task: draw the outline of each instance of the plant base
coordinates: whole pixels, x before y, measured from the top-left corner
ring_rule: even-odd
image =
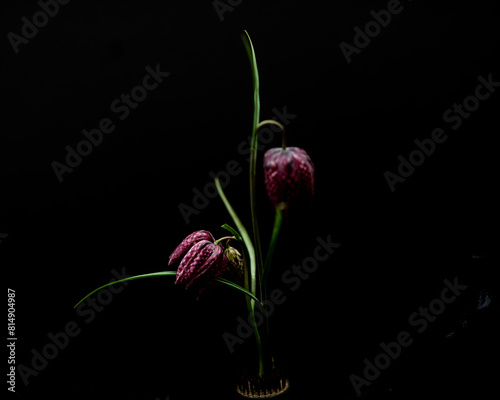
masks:
[[[276,369],[269,373],[265,374],[261,377],[252,375],[244,374],[238,383],[236,389],[237,393],[246,398],[257,399],[263,399],[275,397],[280,395],[287,391],[289,387],[289,382],[284,375],[282,370]]]

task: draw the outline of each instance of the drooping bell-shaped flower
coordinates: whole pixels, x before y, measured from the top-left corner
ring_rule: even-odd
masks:
[[[197,288],[200,294],[212,285],[215,278],[223,274],[226,270],[228,261],[224,254],[224,249],[222,245],[216,244],[209,240],[202,240],[195,243],[187,252],[184,256],[177,270],[176,279],[175,284],[185,284],[187,289],[193,286]]]
[[[265,184],[268,195],[275,207],[284,202],[286,207],[300,198],[314,195],[314,166],[309,156],[303,149],[296,147],[288,147],[286,148],[273,148],[267,151],[264,156],[264,168]]]
[[[215,239],[210,232],[202,230],[194,232],[189,235],[181,242],[170,256],[170,259],[168,265],[171,265],[181,258],[198,242],[205,240],[213,243]]]

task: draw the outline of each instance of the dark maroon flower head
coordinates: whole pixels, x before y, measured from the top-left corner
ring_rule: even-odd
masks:
[[[188,236],[181,242],[170,256],[170,259],[168,265],[171,265],[181,258],[198,242],[205,240],[213,243],[215,240],[210,232],[202,230],[193,233]]]
[[[264,166],[265,184],[268,195],[275,207],[282,203],[288,206],[300,198],[314,195],[314,166],[308,154],[302,149],[295,147],[289,147],[284,150],[281,148],[273,148],[267,151],[264,156]]]
[[[201,295],[205,290],[211,286],[215,278],[223,274],[226,270],[228,261],[224,254],[224,250],[223,246],[219,244],[215,244],[208,240],[201,240],[192,246],[182,260],[177,270],[176,280],[175,284],[185,284],[187,289],[194,285],[198,290]]]

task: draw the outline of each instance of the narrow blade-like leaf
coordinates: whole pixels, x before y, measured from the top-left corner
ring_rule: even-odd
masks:
[[[122,282],[135,280],[139,279],[155,277],[164,276],[176,276],[176,271],[161,271],[163,272],[150,273],[146,274],[138,275],[115,281],[111,282],[99,287],[88,294],[77,303],[74,308],[78,307],[81,303],[93,294],[106,287],[114,284]],[[237,290],[242,293],[246,295],[260,303],[260,301],[251,293],[242,287],[230,281],[223,278],[215,278],[215,280],[227,286]]]

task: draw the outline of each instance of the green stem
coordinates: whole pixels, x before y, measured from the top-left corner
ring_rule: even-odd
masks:
[[[249,177],[250,183],[250,203],[252,223],[256,255],[257,268],[259,272],[259,275],[262,275],[263,267],[263,260],[260,239],[258,224],[256,200],[256,166],[258,145],[258,128],[260,116],[259,75],[255,53],[251,39],[247,31],[244,31],[244,35],[242,37],[251,65],[252,76],[254,92],[254,110],[252,136],[251,140]]]
[[[226,239],[236,239],[236,237],[234,236],[226,236],[221,238],[220,238],[215,241],[214,244],[217,244]]]
[[[285,129],[283,125],[277,121],[275,120],[262,120],[257,126],[257,130],[260,130],[263,126],[268,125],[274,125],[279,127],[281,131],[282,135],[282,150],[286,150],[286,140]]]
[[[263,286],[267,284],[268,275],[271,267],[273,257],[279,234],[281,229],[284,211],[286,207],[286,203],[281,203],[276,207],[276,211],[274,225],[271,240],[265,262],[263,274],[262,278]],[[267,294],[266,290],[263,292]]]
[[[247,31],[245,31],[242,37],[251,65],[252,76],[254,91],[254,110],[250,158],[249,176],[250,190],[250,203],[252,224],[255,247],[256,263],[259,274],[259,278],[262,276],[263,268],[263,261],[258,224],[256,198],[256,166],[258,145],[258,126],[260,118],[260,106],[259,83],[259,77],[255,53],[251,39]],[[262,346],[258,329],[255,322],[254,315],[254,305],[252,305],[251,315],[257,340],[259,359],[259,376],[262,376],[264,372],[264,358]],[[259,279],[258,284],[259,284],[260,294],[262,296],[261,280]],[[252,285],[257,285],[253,281],[258,278],[252,276]]]
[[[250,266],[250,277],[245,273],[245,286],[257,299],[257,279],[256,256],[255,250],[251,240],[249,234],[226,197],[221,186],[218,178],[215,178],[216,189],[228,212],[232,218],[240,234],[246,249],[245,256],[245,265],[248,266],[246,259],[246,253],[248,255]],[[247,306],[252,322],[252,326],[256,340],[259,360],[259,375],[262,376],[264,369],[264,359],[262,343],[257,325],[255,319],[255,299],[247,300]]]
[[[250,261],[250,276],[251,280],[250,287],[250,291],[255,295],[257,295],[257,289],[256,285],[257,279],[257,273],[255,252],[253,244],[247,231],[225,195],[221,186],[218,177],[215,178],[215,183],[217,191],[227,210],[234,222],[242,238],[248,253]]]
[[[279,234],[281,229],[283,217],[284,212],[286,204],[281,202],[276,208],[276,212],[273,229],[271,240],[265,262],[263,274],[262,279],[263,292],[262,301],[265,304],[268,298],[268,278]],[[266,316],[264,325],[266,334],[264,343],[267,350],[269,351],[270,345],[270,332],[269,321]],[[274,360],[272,359],[273,364],[271,368],[274,368]]]

